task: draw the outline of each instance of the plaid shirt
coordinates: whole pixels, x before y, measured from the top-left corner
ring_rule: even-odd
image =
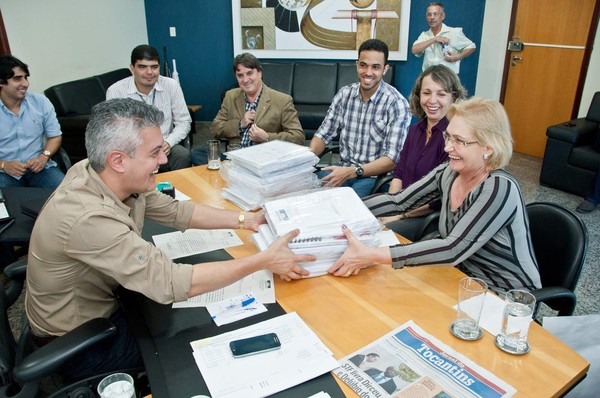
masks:
[[[340,154],[340,166],[348,166],[369,163],[385,155],[397,163],[405,139],[411,118],[408,102],[394,87],[382,81],[376,93],[367,101],[363,101],[359,91],[360,82],[343,87],[335,96],[323,122],[315,134],[327,144],[334,138],[339,135]]]
[[[248,124],[245,129],[240,126],[240,131],[242,138],[240,144],[242,148],[247,147],[253,145],[253,141],[249,138],[249,132],[252,124]],[[245,107],[245,111],[247,112],[251,110],[256,110],[262,94],[262,88],[261,92],[251,104],[244,93]]]

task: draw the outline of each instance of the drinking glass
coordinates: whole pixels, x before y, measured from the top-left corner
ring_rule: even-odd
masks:
[[[503,310],[502,328],[501,332],[496,336],[495,341],[496,345],[504,351],[513,354],[521,355],[529,352],[530,346],[527,341],[528,333],[534,311],[536,300],[534,296],[529,292],[522,290],[509,290],[506,294],[504,312]]]
[[[241,145],[239,144],[231,144],[227,145],[227,152],[230,152],[236,150],[241,149]]]
[[[479,326],[479,322],[482,311],[487,290],[487,283],[480,278],[466,277],[459,281],[457,313],[456,320],[451,324],[450,329],[455,336],[461,339],[470,341],[480,339],[483,334],[481,327]]]
[[[207,168],[211,170],[216,170],[220,169],[221,162],[221,158],[220,147],[221,144],[219,140],[209,140],[207,146],[208,144],[208,164]]]
[[[117,373],[107,376],[101,380],[97,388],[98,393],[101,398],[135,398],[135,393],[134,382],[132,376],[126,373]]]

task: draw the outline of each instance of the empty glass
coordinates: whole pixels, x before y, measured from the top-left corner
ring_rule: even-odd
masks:
[[[487,290],[487,283],[479,278],[465,277],[459,281],[457,313],[456,320],[451,324],[450,329],[453,334],[457,337],[464,340],[476,340],[482,337],[483,333],[479,323],[480,318],[482,311]]]

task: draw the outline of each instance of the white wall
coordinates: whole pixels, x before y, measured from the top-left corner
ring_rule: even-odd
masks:
[[[501,87],[504,61],[506,52],[512,0],[487,0],[486,2],[479,61],[475,96],[499,99]],[[593,96],[595,92],[600,91],[600,44],[600,24],[595,37],[594,48],[592,52],[579,110],[579,117],[585,117]]]
[[[27,64],[31,73],[30,84],[31,91],[40,92],[55,84],[90,76],[129,66],[131,49],[140,44],[148,43],[144,0],[0,0],[0,6],[12,54]]]

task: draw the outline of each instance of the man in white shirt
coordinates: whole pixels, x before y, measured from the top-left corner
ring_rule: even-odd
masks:
[[[422,71],[433,65],[441,64],[447,66],[458,75],[460,68],[460,61],[469,56],[475,52],[476,46],[473,42],[464,35],[461,28],[454,28],[446,26],[443,22],[445,18],[445,12],[443,4],[439,2],[433,2],[428,5],[426,16],[426,20],[431,29],[422,32],[415,42],[413,43],[412,52],[417,57],[424,55]]]
[[[142,101],[150,105],[156,106],[164,115],[164,120],[160,127],[164,139],[162,148],[167,156],[168,163],[162,166],[160,171],[176,170],[191,166],[190,159],[190,151],[180,144],[189,134],[191,127],[191,118],[180,86],[175,80],[160,75],[160,59],[157,49],[148,45],[139,45],[132,50],[131,57],[131,63],[130,68],[132,76],[121,80],[115,83],[107,90],[106,99],[119,98],[130,98]]]

